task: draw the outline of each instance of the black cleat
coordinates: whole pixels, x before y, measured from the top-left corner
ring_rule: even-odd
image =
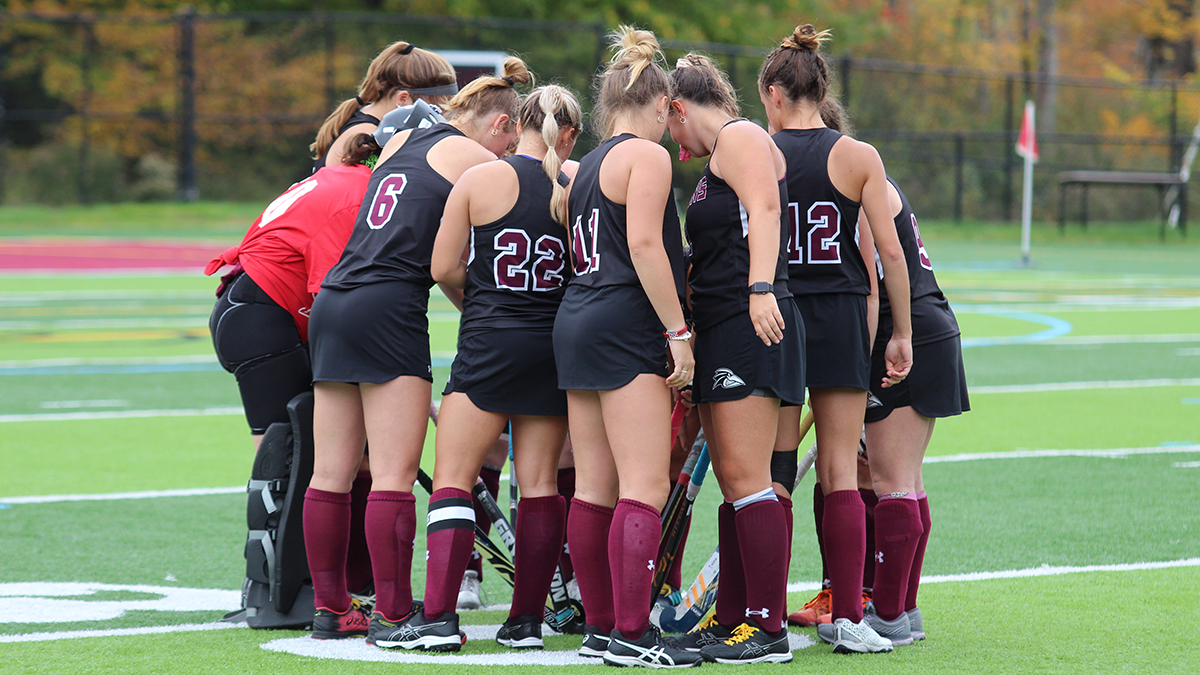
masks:
[[[787,631],[783,630],[778,637],[772,637],[753,622],[747,622],[736,627],[731,637],[718,644],[703,647],[699,652],[706,661],[721,663],[781,663],[790,662],[793,658],[790,647]]]
[[[595,626],[591,625],[585,625],[583,632],[584,638],[578,654],[583,657],[600,658],[604,656],[607,650],[610,639],[608,635]]]
[[[369,623],[368,617],[357,599],[351,599],[351,608],[344,613],[339,614],[327,609],[316,609],[313,621],[313,639],[324,640],[342,639],[367,635]]]
[[[496,642],[504,646],[514,649],[535,649],[539,650],[544,648],[541,631],[541,617],[531,616],[520,616],[515,618],[509,618],[499,629],[496,636]]]
[[[721,624],[717,623],[714,616],[691,632],[667,638],[668,643],[677,648],[693,652],[699,652],[704,646],[716,645],[733,636],[733,632]]]
[[[463,643],[458,624],[459,616],[455,613],[447,613],[435,621],[427,619],[421,610],[409,616],[406,620],[398,624],[383,621],[381,616],[381,623],[391,624],[393,628],[376,631],[372,636],[374,645],[384,648],[400,648],[410,650],[449,652],[459,651]]]
[[[678,668],[695,667],[701,665],[703,659],[699,653],[684,650],[666,643],[657,628],[652,625],[647,627],[641,636],[636,640],[629,640],[617,629],[611,633],[607,652],[603,656],[604,664],[612,666],[636,666],[652,668]]]

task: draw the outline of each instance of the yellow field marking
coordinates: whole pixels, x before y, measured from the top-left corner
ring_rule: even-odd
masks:
[[[10,337],[0,334],[0,342],[17,343],[59,343],[160,340],[179,339],[196,339],[209,337],[210,331],[206,328],[179,330],[113,331],[81,333],[53,333],[35,334],[25,333]]]

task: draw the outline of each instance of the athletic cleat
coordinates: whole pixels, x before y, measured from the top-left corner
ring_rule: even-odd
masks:
[[[731,637],[716,645],[705,646],[699,651],[705,661],[721,663],[789,663],[793,658],[786,629],[782,631],[778,637],[772,637],[753,622],[747,622],[736,627]]]
[[[636,666],[654,668],[676,668],[695,667],[701,664],[702,658],[699,653],[682,649],[665,642],[657,628],[650,624],[637,640],[629,640],[617,629],[611,633],[607,651],[603,655],[604,664],[612,666]]]
[[[824,641],[833,644],[835,653],[873,653],[893,651],[893,646],[890,640],[882,637],[864,621],[856,624],[842,617],[831,624],[822,624],[817,627],[818,637]]]
[[[830,615],[832,608],[831,602],[832,596],[830,589],[823,588],[814,598],[804,605],[802,609],[792,613],[788,617],[788,622],[794,625],[805,626],[814,626],[820,623],[819,618],[823,615]],[[831,618],[830,620],[823,623],[831,623]]]
[[[370,621],[357,599],[351,598],[351,606],[345,613],[339,614],[327,609],[317,609],[314,616],[312,638],[320,640],[343,639],[353,637],[359,637],[367,635]]]
[[[579,656],[593,658],[602,658],[606,652],[609,644],[610,639],[608,635],[595,626],[591,625],[585,625],[583,642],[578,652]]]
[[[703,647],[716,645],[733,636],[733,632],[716,621],[714,613],[709,619],[703,622],[691,631],[682,635],[667,638],[668,642],[676,648],[698,653]]]
[[[476,610],[482,608],[481,591],[481,583],[479,575],[475,570],[467,570],[464,574],[461,582],[456,604],[456,609],[460,611],[465,610]]]
[[[535,649],[539,650],[544,648],[541,631],[541,617],[531,616],[522,616],[514,618],[509,618],[500,628],[495,638],[497,643],[513,649]]]
[[[372,612],[369,627],[366,636],[366,644],[374,646],[376,635],[385,634],[396,629],[414,614],[420,612],[423,608],[423,600],[414,600],[409,612],[398,620],[394,622],[386,619],[380,612]]]
[[[923,619],[919,608],[916,607],[906,612],[909,620],[911,634],[914,641],[918,641],[926,639],[926,634],[923,629]]]
[[[351,593],[351,598],[358,601],[364,612],[368,617],[372,614],[376,601],[376,595],[372,584],[369,588],[365,589],[360,593]]]
[[[388,632],[377,632],[374,636],[374,644],[378,647],[441,652],[458,652],[463,644],[463,636],[459,631],[458,622],[459,616],[455,613],[447,613],[435,621],[428,620],[421,610],[412,614],[404,621]]]
[[[882,637],[891,641],[894,646],[903,646],[912,644],[913,638],[910,628],[908,614],[902,613],[895,619],[888,621],[883,619],[879,616],[873,603],[869,603],[864,609],[864,621]]]
[[[833,620],[832,613],[831,614],[831,607],[827,612],[818,616],[816,621],[817,625],[826,624],[831,624]],[[862,605],[865,611],[866,606],[871,602],[871,592],[868,590],[862,592]]]

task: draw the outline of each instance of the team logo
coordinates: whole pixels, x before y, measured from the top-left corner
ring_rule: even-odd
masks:
[[[727,368],[720,368],[715,371],[713,378],[714,382],[713,385],[714,389],[731,389],[745,386],[747,383]]]
[[[692,196],[689,202],[689,206],[706,198],[707,186],[707,181],[706,177],[702,177],[698,183]]]
[[[875,559],[877,564],[883,564],[884,558],[884,553],[881,551],[877,551],[875,555]]]
[[[764,607],[760,610],[752,610],[747,608],[745,611],[745,616],[749,617],[753,615],[757,615],[763,619],[769,618],[769,609]]]
[[[655,569],[655,565],[654,560],[648,560],[648,570],[652,571]]]

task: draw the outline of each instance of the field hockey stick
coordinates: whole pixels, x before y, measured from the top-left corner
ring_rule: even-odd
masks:
[[[515,586],[515,565],[513,559],[507,547],[502,547],[494,542],[486,532],[476,523],[473,529],[475,548],[480,554],[510,586]],[[432,479],[422,469],[418,469],[417,479],[419,484],[432,496],[433,490]]]
[[[510,517],[510,522],[515,524],[517,520],[517,512],[519,497],[519,490],[516,471],[515,462],[513,438],[511,420],[508,425],[508,446],[509,474],[510,487],[509,494],[510,501],[509,505]]]
[[[683,595],[680,604],[674,607],[655,602],[651,612],[651,621],[666,633],[683,633],[689,631],[698,624],[710,607],[715,604],[719,583],[720,558],[718,546],[702,567],[696,578]]]
[[[665,542],[665,533],[672,522],[678,518],[680,509],[689,483],[695,467],[704,446],[704,437],[703,430],[701,430],[686,459],[681,471],[664,507],[661,516]]]
[[[796,488],[815,462],[817,454],[817,446],[815,442],[798,462],[797,472],[792,491]],[[810,409],[801,422],[800,427],[800,441],[802,443],[813,425],[813,416]]]
[[[662,536],[655,564],[655,572],[652,585],[652,600],[657,598],[664,583],[679,553],[691,515],[694,502],[708,467],[709,459],[707,444],[703,442],[702,436],[697,438],[701,445],[698,453],[694,447],[685,464],[671,496],[678,496],[673,505],[669,502],[663,513]]]

